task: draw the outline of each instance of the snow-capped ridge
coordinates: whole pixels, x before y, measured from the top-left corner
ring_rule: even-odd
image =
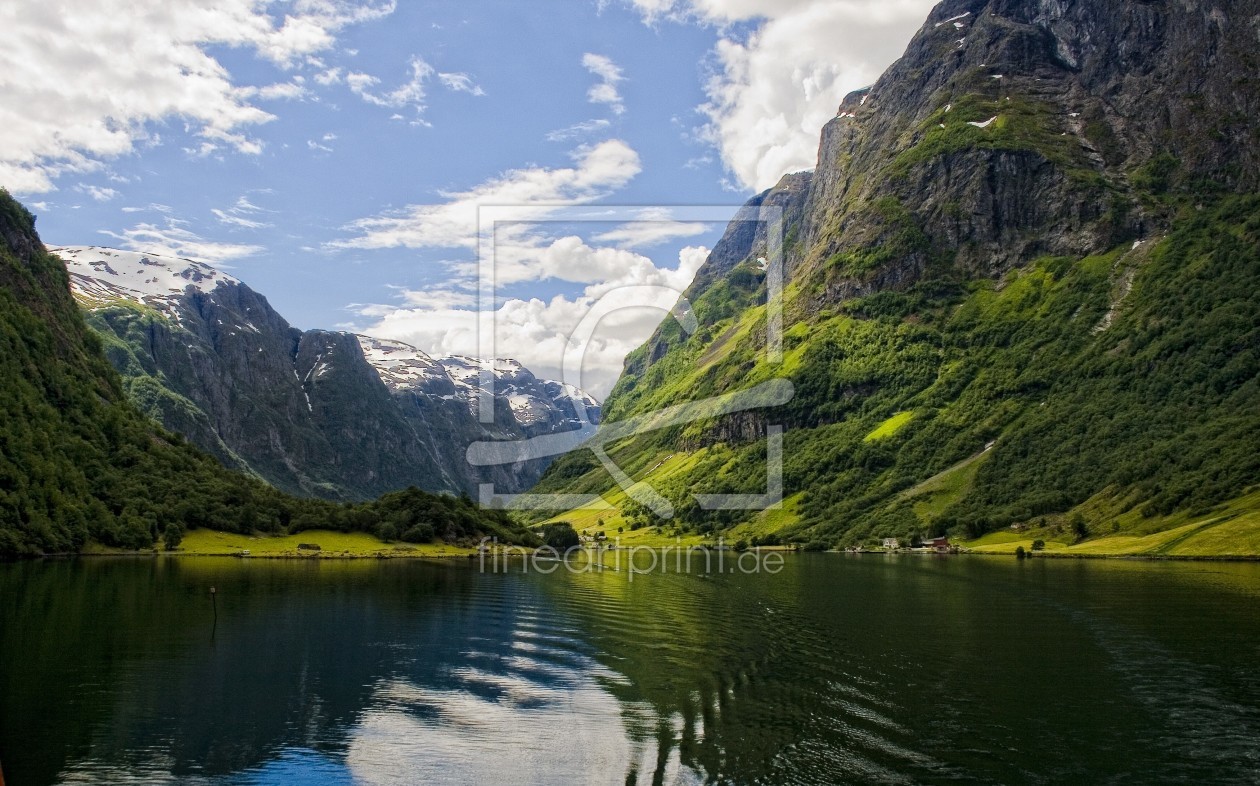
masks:
[[[496,359],[491,365],[468,355],[445,355],[431,356],[404,342],[356,334],[366,360],[373,366],[384,383],[394,393],[412,392],[462,402],[473,415],[479,413],[481,373],[488,364],[492,368],[495,398],[505,401],[518,425],[533,426],[553,421],[558,409],[569,423],[580,421],[575,411],[578,404],[584,408],[588,419],[597,421],[600,404],[594,397],[570,384],[537,378],[517,360],[509,358]]]
[[[178,317],[176,305],[190,287],[205,294],[211,292],[221,285],[240,285],[237,279],[205,263],[189,259],[93,246],[62,246],[48,249],[65,261],[74,293],[88,302],[104,302],[125,299],[153,307],[169,316]]]
[[[463,355],[432,356],[405,342],[355,334],[363,355],[390,392],[396,395],[409,393],[460,402],[473,416],[479,413],[481,372],[488,365],[493,373],[495,398],[505,402],[519,426],[530,427],[581,422],[578,404],[586,410],[586,419],[598,421],[599,404],[593,397],[571,385],[539,379],[515,358],[499,358],[489,365],[477,358]],[[75,295],[90,308],[125,300],[149,306],[183,327],[188,316],[184,302],[190,288],[210,296],[222,285],[245,286],[237,279],[205,263],[187,259],[94,246],[64,246],[49,249],[65,262]],[[304,388],[329,374],[333,346],[327,346],[301,378]],[[243,332],[262,334],[259,328],[247,319],[240,319],[243,324],[227,325],[217,320],[228,337]]]

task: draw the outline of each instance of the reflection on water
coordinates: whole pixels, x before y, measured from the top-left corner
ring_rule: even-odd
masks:
[[[775,576],[654,574],[629,580],[615,572],[483,575],[470,563],[95,559],[0,566],[0,760],[11,783],[396,784],[445,781],[509,783],[871,782],[1254,782],[1260,774],[1259,565],[1030,561],[965,558],[800,555]],[[208,593],[217,587],[217,625]]]

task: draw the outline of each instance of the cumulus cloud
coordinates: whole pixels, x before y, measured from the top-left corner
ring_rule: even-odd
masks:
[[[341,67],[331,67],[315,74],[314,77],[315,82],[322,86],[328,86],[344,82],[344,69]]]
[[[657,267],[649,259],[620,250],[593,248],[574,238],[562,238],[549,247],[550,261],[569,276],[579,275],[592,281],[578,296],[505,300],[495,312],[497,356],[516,358],[541,377],[561,378],[563,360],[577,327],[597,303],[614,308],[583,347],[582,387],[598,397],[605,397],[619,376],[625,356],[649,337],[708,256],[706,247],[688,247],[681,251],[675,268]],[[474,297],[466,288],[442,291],[404,292],[404,306],[361,306],[360,315],[374,320],[361,330],[372,335],[404,341],[432,354],[478,354],[478,318]],[[644,302],[640,287],[646,285],[660,287],[654,301]]]
[[[600,82],[590,88],[587,95],[588,99],[591,103],[608,105],[615,114],[622,114],[625,110],[624,104],[617,85],[625,79],[620,68],[607,56],[591,53],[584,53],[582,62],[585,68],[600,79]]]
[[[819,133],[846,93],[870,83],[899,55],[936,0],[631,0],[650,24],[665,19],[712,25],[721,31],[714,53],[714,72],[704,85],[708,100],[700,108],[708,120],[700,135],[715,146],[740,187],[757,191],[771,186],[784,174],[815,166]]]
[[[624,185],[641,171],[639,155],[622,140],[609,140],[594,146],[579,148],[574,154],[574,166],[558,168],[533,167],[511,170],[464,192],[443,192],[444,204],[412,205],[402,210],[357,220],[348,227],[357,236],[329,244],[334,247],[370,249],[395,248],[474,248],[478,240],[478,207],[496,205],[551,205],[580,204],[602,197]]]
[[[183,227],[178,219],[168,219],[165,226],[143,223],[119,233],[104,230],[100,232],[116,239],[122,248],[161,255],[179,257],[215,264],[261,252],[262,246],[217,242],[206,239]]]
[[[294,86],[260,88],[238,85],[212,52],[215,47],[247,48],[282,68],[293,68],[305,57],[334,45],[337,32],[346,26],[392,13],[393,3],[362,4],[348,0],[294,0],[285,4],[253,0],[222,0],[210,6],[198,0],[68,0],[54,4],[31,2],[8,4],[4,13],[5,43],[0,49],[0,128],[4,128],[5,144],[0,150],[0,184],[20,193],[48,192],[60,174],[101,169],[103,160],[130,153],[140,141],[156,141],[153,123],[178,117],[202,140],[190,150],[202,156],[226,147],[247,154],[259,154],[262,145],[247,130],[274,117],[251,103],[252,99],[297,97]]]
[[[586,375],[580,384],[597,395],[606,395],[618,376],[626,354],[647,339],[693,278],[709,251],[695,246],[682,249],[676,261],[663,266],[631,248],[699,234],[709,228],[702,223],[673,221],[668,209],[644,209],[588,242],[572,232],[570,221],[604,221],[608,211],[597,206],[573,212],[572,206],[590,204],[622,187],[641,171],[638,153],[618,139],[574,150],[572,167],[514,169],[464,191],[443,193],[441,204],[408,206],[402,210],[359,220],[348,227],[356,236],[331,245],[361,249],[408,248],[451,248],[472,251],[478,247],[478,207],[493,206],[508,218],[495,224],[493,259],[496,288],[527,282],[559,281],[580,285],[579,293],[503,300],[495,311],[497,356],[517,358],[537,373],[557,378],[575,329],[596,304],[617,306],[583,348]],[[354,306],[357,315],[373,321],[359,328],[365,333],[405,341],[434,354],[478,354],[477,263],[450,263],[446,285],[422,290],[399,290],[400,303]],[[643,302],[645,291],[656,299]]]

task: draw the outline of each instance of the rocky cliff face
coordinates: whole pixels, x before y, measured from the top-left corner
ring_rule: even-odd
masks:
[[[405,344],[335,332],[294,330],[261,296],[237,280],[201,263],[101,248],[68,247],[53,250],[66,262],[76,296],[88,312],[89,324],[104,336],[111,361],[122,373],[132,399],[147,413],[231,466],[251,472],[287,492],[336,499],[361,499],[413,485],[424,489],[476,493],[478,482],[493,482],[498,490],[509,493],[529,487],[545,467],[545,463],[482,469],[470,467],[463,456],[468,443],[483,439],[513,439],[580,427],[570,394],[585,403],[591,422],[598,422],[599,405],[584,393],[538,379],[512,360],[496,363],[496,421],[485,428],[476,419],[478,360],[467,358],[431,358]]]
[[[958,267],[971,275],[997,277],[1014,266],[1045,255],[1082,255],[1144,237],[1167,219],[1139,193],[1167,186],[1168,174],[1226,191],[1254,190],[1260,182],[1260,147],[1253,118],[1260,112],[1260,3],[1098,0],[946,0],[933,11],[904,54],[871,88],[849,95],[822,132],[818,164],[804,208],[802,253],[791,259],[800,276],[822,280],[814,305],[892,287],[904,287],[941,268]]]
[[[1103,496],[1131,494],[1110,509],[1161,513],[1238,494],[1260,473],[1253,460],[1224,462],[1260,424],[1240,402],[1255,399],[1259,364],[1252,328],[1259,309],[1250,288],[1260,271],[1254,204],[1260,182],[1260,3],[1256,0],[947,0],[935,8],[902,57],[874,85],[847,96],[822,132],[815,172],[791,175],[747,205],[778,204],[786,214],[783,360],[770,363],[763,352],[767,331],[764,233],[738,215],[686,294],[701,327],[689,335],[669,320],[631,357],[604,410],[610,421],[787,376],[797,392],[791,404],[758,416],[746,413],[640,439],[620,453],[632,466],[661,467],[635,478],[654,483],[683,514],[680,526],[707,531],[743,521],[758,532],[777,527],[799,539],[856,542],[871,531],[899,535],[966,526],[972,534],[1037,516],[1098,515]],[[752,491],[766,422],[787,424],[785,512],[767,517],[695,513],[693,493]],[[539,490],[602,490],[608,482],[574,458],[553,469]],[[1229,368],[1203,399],[1189,392]],[[1218,457],[1185,463],[1211,443]]]

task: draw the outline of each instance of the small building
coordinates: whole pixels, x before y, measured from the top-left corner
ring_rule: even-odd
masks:
[[[947,536],[938,537],[925,539],[923,546],[937,553],[950,553],[951,549],[951,545]]]
[[[886,550],[898,550],[900,547],[899,539],[895,538],[883,538],[883,548]]]

